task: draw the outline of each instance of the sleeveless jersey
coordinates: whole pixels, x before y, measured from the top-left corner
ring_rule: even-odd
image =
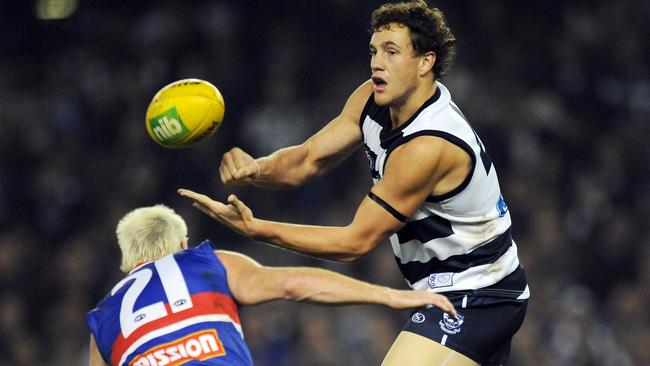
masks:
[[[103,358],[108,364],[116,366],[168,366],[185,365],[240,366],[253,365],[251,354],[243,338],[238,311],[238,306],[228,287],[226,270],[213,251],[211,243],[206,240],[200,245],[136,267],[87,315],[87,321]]]
[[[394,149],[419,136],[433,136],[444,139],[458,146],[468,153],[472,161],[472,167],[467,177],[459,186],[448,193],[440,196],[429,196],[413,216],[407,219],[404,227],[389,238],[398,265],[409,286],[414,289],[438,292],[467,291],[523,299],[528,298],[529,292],[524,273],[517,256],[517,247],[511,236],[511,220],[509,212],[501,193],[495,169],[481,141],[464,116],[452,100],[449,91],[442,83],[436,82],[437,87],[434,95],[407,121],[396,129],[392,129],[389,108],[378,106],[371,95],[363,110],[360,121],[366,153],[368,157],[374,184],[383,177],[386,163]]]

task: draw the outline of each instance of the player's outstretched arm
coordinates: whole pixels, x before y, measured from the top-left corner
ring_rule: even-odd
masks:
[[[302,144],[281,149],[267,156],[255,159],[237,146],[223,155],[219,169],[220,178],[223,183],[236,185],[249,184],[271,188],[287,188],[296,187],[310,180],[327,172],[337,165],[361,145],[361,132],[358,121],[372,90],[372,83],[368,81],[360,86],[348,99],[341,113],[318,132]]]
[[[367,198],[362,202],[352,224],[344,227],[333,227],[289,224],[258,219],[254,217],[251,210],[240,200],[234,195],[229,195],[227,204],[213,200],[208,196],[185,189],[179,189],[177,193],[193,200],[193,206],[218,221],[245,236],[287,249],[317,257],[340,261],[352,261],[360,258],[369,252],[392,233],[399,229],[403,224],[388,213],[374,202]]]
[[[228,272],[228,285],[235,298],[243,305],[250,305],[280,299],[336,305],[355,304],[373,304],[382,305],[397,309],[413,308],[431,304],[455,316],[456,312],[452,304],[445,296],[425,291],[399,290],[368,283],[324,269],[304,267],[264,267],[249,257],[239,253],[219,250],[216,253]]]

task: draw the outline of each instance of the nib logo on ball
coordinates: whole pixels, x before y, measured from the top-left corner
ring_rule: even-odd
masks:
[[[198,79],[182,79],[169,84],[160,89],[154,96],[147,107],[144,120],[147,132],[151,139],[163,147],[177,149],[190,147],[204,140],[215,132],[223,120],[225,109],[225,105],[223,97],[217,88],[212,84],[206,81]]]
[[[182,121],[175,107],[173,107],[164,113],[149,120],[150,127],[157,139],[161,142],[172,142],[180,139],[187,135],[189,131]]]

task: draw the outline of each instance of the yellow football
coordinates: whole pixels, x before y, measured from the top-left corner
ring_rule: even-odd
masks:
[[[224,99],[218,89],[212,83],[199,79],[182,79],[165,86],[156,93],[147,108],[145,120],[147,131],[151,138],[162,146],[170,148],[182,148],[189,147],[207,138],[217,130],[223,120],[225,109]]]

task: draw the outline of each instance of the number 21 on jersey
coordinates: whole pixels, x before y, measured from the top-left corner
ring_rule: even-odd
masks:
[[[164,317],[168,314],[164,303],[160,301],[134,310],[135,304],[153,277],[153,269],[145,268],[128,276],[118,283],[111,291],[112,296],[124,286],[128,281],[134,281],[123,296],[120,309],[120,325],[122,334],[125,339],[140,327],[148,323]],[[193,304],[187,285],[179,266],[172,254],[153,262],[160,280],[166,297],[170,306],[172,313],[177,313],[192,308]]]

